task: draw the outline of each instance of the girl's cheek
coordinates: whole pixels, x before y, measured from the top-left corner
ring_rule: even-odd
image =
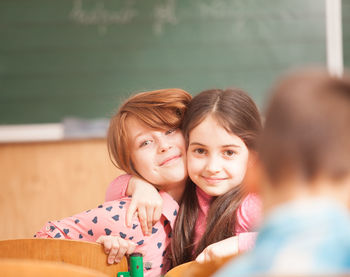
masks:
[[[192,154],[190,151],[189,151],[187,151],[187,158],[188,162],[192,161],[192,157],[193,159]]]
[[[192,172],[195,166],[195,162],[192,156],[188,154],[187,159],[187,165],[189,173],[191,170]]]
[[[191,160],[187,157],[187,168],[188,172],[192,172],[193,171],[192,166]]]
[[[194,166],[199,163],[199,161],[194,155],[192,152],[188,152],[187,155],[188,163],[189,163]]]
[[[203,167],[203,161],[200,159],[194,158],[196,157],[190,156],[192,157],[188,157],[188,170],[189,174],[193,173],[197,173],[200,172]]]

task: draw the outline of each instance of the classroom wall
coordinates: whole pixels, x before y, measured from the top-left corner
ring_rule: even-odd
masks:
[[[95,207],[104,201],[105,190],[111,181],[123,172],[114,167],[109,159],[105,139],[100,139],[85,140],[27,143],[18,143],[0,144],[0,166],[1,170],[0,179],[0,216],[1,220],[0,229],[0,239],[4,239],[30,237],[49,220],[58,219]]]

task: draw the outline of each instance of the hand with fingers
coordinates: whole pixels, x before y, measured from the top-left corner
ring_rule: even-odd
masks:
[[[136,245],[133,241],[126,240],[118,236],[114,236],[110,235],[111,236],[101,236],[95,241],[98,243],[102,244],[104,247],[105,253],[108,254],[108,263],[111,264],[115,263],[119,263],[123,257],[123,256],[132,254],[135,251]]]
[[[196,262],[200,263],[204,263],[220,258],[224,258],[222,257],[237,255],[239,251],[238,244],[238,239],[237,235],[232,237],[228,238],[218,242],[212,244],[208,246],[197,256],[196,261]]]
[[[137,214],[139,219],[142,230],[145,235],[150,235],[152,232],[152,226],[161,218],[163,204],[163,200],[158,191],[153,185],[142,179],[138,177],[133,176],[130,180],[128,185],[127,194],[132,196],[132,200],[129,206],[126,216],[126,226],[131,227],[132,223],[132,219],[135,214]]]

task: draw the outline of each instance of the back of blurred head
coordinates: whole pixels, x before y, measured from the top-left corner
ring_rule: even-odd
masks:
[[[259,152],[265,174],[272,189],[277,189],[284,184],[297,181],[307,186],[312,186],[318,179],[332,183],[342,182],[349,177],[350,169],[350,78],[348,74],[341,78],[331,77],[327,72],[320,69],[308,69],[293,73],[280,80],[272,91],[272,96],[266,112],[265,128],[260,141]]]

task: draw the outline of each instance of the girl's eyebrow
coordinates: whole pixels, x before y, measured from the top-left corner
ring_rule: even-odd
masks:
[[[229,145],[225,145],[221,146],[225,148],[226,147],[240,148],[240,146],[239,145],[231,144],[227,144]]]
[[[146,134],[141,132],[140,132],[138,133],[133,137],[131,139],[132,143],[137,143],[135,144],[139,143],[140,138],[142,140],[145,135],[146,137]]]
[[[150,132],[143,132],[142,131],[138,132],[134,137],[134,140],[136,140],[140,137],[149,136],[150,134]]]
[[[134,144],[136,142],[138,138],[142,135],[141,131],[140,133],[138,133],[135,135],[131,137],[131,140]]]
[[[194,145],[205,146],[207,146],[203,144],[198,142],[192,142],[188,145]]]
[[[226,144],[228,145],[223,145],[220,147],[224,148],[231,147],[236,148],[240,148],[240,147],[239,145],[231,144]],[[207,145],[197,142],[192,142],[188,145],[196,145],[206,147]]]
[[[144,133],[140,132],[138,133],[134,136],[134,140],[135,140],[139,137],[143,135],[143,134]]]

